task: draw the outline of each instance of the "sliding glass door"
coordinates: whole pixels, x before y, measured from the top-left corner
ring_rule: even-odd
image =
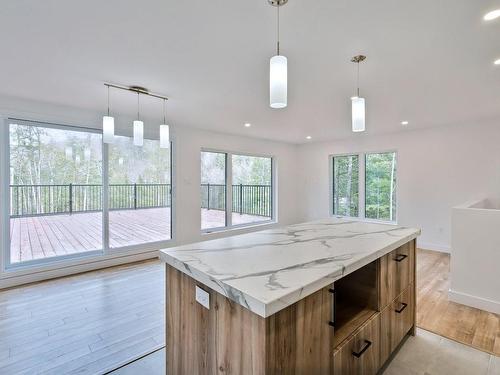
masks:
[[[109,167],[108,171],[109,179],[108,197],[109,207],[109,244],[111,248],[117,248],[134,245],[169,240],[171,236],[171,184],[170,149],[161,148],[158,140],[145,139],[142,147],[134,146],[132,137],[116,136],[114,143],[109,145]]]
[[[14,264],[101,250],[103,246],[102,195],[102,135],[94,132],[67,127],[63,128],[44,124],[12,120],[9,124],[9,164],[10,168],[9,187],[10,254],[9,263]]]
[[[7,190],[8,229],[9,237],[3,243],[7,249],[5,256],[6,266],[26,265],[87,255],[102,255],[110,251],[144,249],[144,244],[153,247],[171,239],[171,208],[172,204],[171,165],[171,148],[161,149],[158,140],[145,139],[142,147],[134,146],[131,137],[116,136],[113,144],[103,145],[101,132],[97,130],[20,120],[8,119],[7,162],[1,168],[7,168],[8,181],[4,185]]]

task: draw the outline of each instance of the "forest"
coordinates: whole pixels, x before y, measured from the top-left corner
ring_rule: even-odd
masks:
[[[370,153],[365,155],[365,218],[391,221],[395,221],[396,217],[396,153],[392,152],[385,153]],[[359,155],[346,155],[333,157],[333,211],[335,215],[354,217],[359,217]]]
[[[10,154],[11,216],[16,216],[88,211],[102,210],[103,150],[101,134],[64,128],[36,126],[20,122],[10,125]],[[109,162],[108,174],[109,182],[109,209],[123,209],[171,206],[171,149],[161,149],[157,140],[145,139],[143,147],[135,147],[130,137],[115,136],[114,143],[107,145]],[[234,190],[234,209],[240,211],[246,210],[250,213],[269,215],[271,198],[271,158],[232,155],[233,185],[239,185]],[[224,209],[225,191],[225,154],[201,152],[202,207],[209,206],[207,184],[212,184],[210,200],[213,208]]]

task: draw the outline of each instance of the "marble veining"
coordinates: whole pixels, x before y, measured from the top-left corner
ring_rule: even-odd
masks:
[[[339,218],[331,218],[322,220],[283,227],[242,235],[207,241],[161,250],[160,258],[165,262],[261,316],[267,317],[309,295],[417,237],[420,233],[419,229]]]

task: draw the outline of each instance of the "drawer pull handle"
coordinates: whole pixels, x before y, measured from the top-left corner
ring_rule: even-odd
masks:
[[[332,320],[327,323],[330,325],[330,326],[335,327],[336,315],[336,290],[331,288],[330,287],[329,291],[332,295]]]
[[[397,262],[400,262],[407,258],[407,255],[403,254],[399,254],[393,259]]]
[[[398,313],[402,313],[404,309],[409,305],[405,303],[401,303],[402,307],[400,309],[396,309],[395,312]]]
[[[372,342],[368,340],[364,340],[364,345],[362,349],[358,352],[352,352],[352,355],[356,357],[356,358],[360,358],[363,353],[371,346]]]

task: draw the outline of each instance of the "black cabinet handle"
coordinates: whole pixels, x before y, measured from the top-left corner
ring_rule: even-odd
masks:
[[[397,262],[400,262],[404,260],[406,257],[407,259],[407,255],[403,254],[399,254],[393,259]]]
[[[402,313],[402,311],[409,305],[405,303],[401,303],[402,307],[400,309],[396,309],[395,312],[398,313]]]
[[[329,325],[333,327],[335,327],[336,315],[336,290],[331,288],[330,287],[329,292],[332,293],[333,300],[332,298],[332,320],[328,322]]]
[[[358,352],[352,352],[352,355],[356,357],[356,358],[360,358],[363,353],[371,346],[372,342],[368,340],[364,340],[364,345],[362,349]]]

